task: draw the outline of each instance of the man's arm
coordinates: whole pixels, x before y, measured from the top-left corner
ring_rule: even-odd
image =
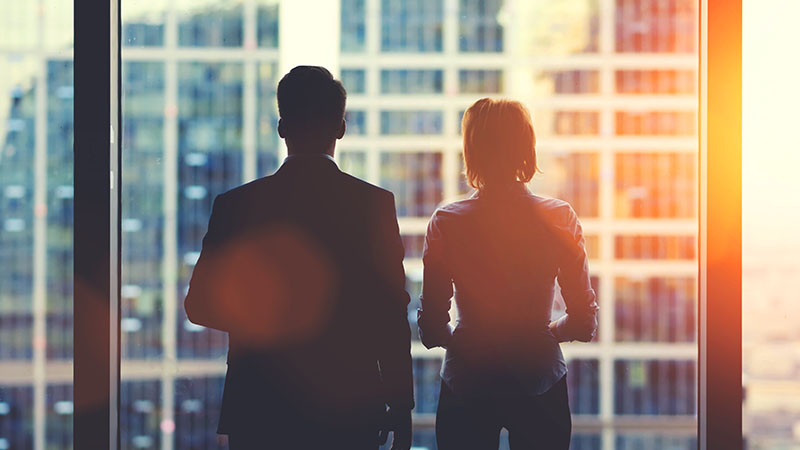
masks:
[[[222,248],[224,235],[223,222],[227,216],[227,207],[223,195],[218,195],[214,201],[207,232],[203,240],[201,254],[193,270],[188,292],[184,304],[188,319],[195,324],[228,332],[228,326],[225,322],[224,315],[219,313],[221,308],[215,295],[214,283],[219,271],[217,265]]]
[[[405,274],[403,266],[404,249],[398,228],[393,195],[389,194],[381,197],[376,210],[378,220],[377,241],[373,242],[373,249],[376,253],[375,269],[378,279],[381,298],[377,299],[381,306],[381,323],[378,328],[382,334],[380,341],[379,356],[379,364],[387,403],[392,409],[411,410],[414,405],[412,365],[410,350],[410,330],[407,312],[409,297],[405,289]]]
[[[596,302],[596,295],[590,283],[588,268],[588,259],[586,253],[582,228],[574,211],[571,206],[566,205],[566,218],[557,227],[557,233],[556,237],[559,241],[558,252],[560,259],[558,280],[567,309],[564,316],[550,324],[550,328],[560,342],[576,340],[588,343],[595,335],[598,326],[597,317],[598,306]]]

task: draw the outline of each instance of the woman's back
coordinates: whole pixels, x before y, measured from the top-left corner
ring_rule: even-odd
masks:
[[[567,202],[532,195],[522,183],[512,183],[498,188],[481,190],[468,199],[447,205],[436,211],[429,225],[424,258],[425,271],[422,297],[423,307],[420,324],[423,341],[427,346],[445,345],[449,348],[443,374],[446,381],[456,384],[472,383],[481,378],[510,377],[523,380],[524,388],[538,395],[567,372],[558,341],[590,337],[596,327],[594,293],[589,285],[581,228],[574,212]],[[573,320],[551,330],[550,326],[556,278],[561,285]],[[446,308],[453,293],[459,316],[452,338],[445,333]]]

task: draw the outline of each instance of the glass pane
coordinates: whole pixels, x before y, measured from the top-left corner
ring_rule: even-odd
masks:
[[[422,348],[414,325],[421,281],[421,257],[426,221],[439,204],[467,197],[472,191],[463,176],[460,127],[462,112],[481,95],[499,95],[522,100],[532,112],[541,171],[529,185],[535,193],[569,200],[583,222],[592,276],[601,306],[601,327],[593,343],[563,345],[569,368],[569,394],[574,419],[573,449],[627,448],[684,449],[695,443],[696,254],[697,162],[696,9],[693,2],[568,0],[557,3],[519,0],[394,1],[341,0],[339,74],[348,92],[347,135],[337,145],[336,158],[342,170],[393,191],[405,248],[417,403],[414,446],[436,449],[432,422],[438,399],[441,352]],[[188,323],[182,304],[215,196],[242,183],[275,172],[286,150],[277,134],[276,84],[281,77],[281,58],[297,47],[278,40],[280,2],[271,0],[148,2],[124,0],[123,105],[125,132],[123,143],[123,441],[126,448],[218,448],[216,430],[225,365],[226,335]],[[554,318],[564,313],[564,302],[557,294]],[[611,425],[622,416],[627,426],[618,430]],[[509,448],[505,433],[500,448]]]
[[[800,3],[792,2],[743,0],[742,96],[742,297],[743,431],[747,449],[790,449],[800,447],[800,328],[798,324],[798,295],[794,283],[800,276],[800,236],[796,228],[800,220],[800,178],[797,173],[800,161],[796,143],[797,106],[800,102],[800,86],[796,81],[798,60],[781,56],[794,52],[797,20],[800,15]]]
[[[649,2],[643,2],[639,0],[615,0],[615,47],[617,52],[624,53],[679,53],[690,54],[696,51],[696,12],[697,2],[693,0],[677,0],[650,6]],[[663,20],[666,16],[671,20]]]
[[[46,0],[41,2],[5,2],[0,8],[0,22],[4,31],[0,40],[0,58],[3,68],[0,78],[0,449],[72,448],[72,345],[73,171],[73,128],[72,1]]]
[[[504,45],[504,36],[500,13],[503,5],[503,0],[459,0],[459,51],[464,52],[502,52]]]
[[[443,52],[443,0],[411,0],[400,2],[389,0],[381,0],[381,11],[380,15],[381,29],[381,52],[406,52],[410,53],[425,52]]]
[[[273,172],[278,166],[279,141],[276,130],[277,54],[268,50],[278,46],[278,1],[262,0],[251,2],[145,2],[123,1],[122,104],[123,113],[122,258],[122,315],[121,448],[217,448],[216,424],[219,413],[228,337],[223,333],[197,326],[186,320],[183,301],[191,271],[197,258],[213,199],[218,194],[247,181]],[[244,44],[246,36],[252,36],[251,44]],[[207,58],[214,51],[219,57]]]
[[[224,2],[204,1],[200,2],[185,0],[180,0],[177,5],[178,37],[179,46],[194,47],[238,47],[243,45],[243,8],[240,2]]]

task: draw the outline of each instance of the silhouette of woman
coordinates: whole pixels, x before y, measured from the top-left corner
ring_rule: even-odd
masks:
[[[429,222],[425,241],[423,286],[418,321],[422,343],[428,348],[439,346],[448,349],[441,373],[442,382],[436,420],[436,433],[439,450],[498,449],[500,429],[507,428],[512,450],[536,448],[554,450],[569,448],[571,421],[567,395],[566,364],[558,343],[571,340],[590,341],[597,330],[597,308],[595,291],[591,288],[581,226],[572,207],[565,201],[537,196],[528,191],[525,184],[537,173],[535,135],[528,110],[518,101],[485,99],[476,101],[465,113],[462,122],[464,155],[467,181],[476,191],[470,198],[437,208]],[[567,306],[567,315],[551,322],[556,279]],[[454,328],[450,324],[451,296],[456,304],[458,318]]]

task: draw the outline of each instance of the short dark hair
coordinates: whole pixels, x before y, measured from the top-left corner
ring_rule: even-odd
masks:
[[[279,114],[283,124],[285,137],[305,137],[316,140],[328,141],[334,139],[339,131],[344,118],[346,99],[346,91],[341,82],[334,79],[333,75],[326,69],[320,66],[296,66],[280,80],[277,90],[277,97]]]

